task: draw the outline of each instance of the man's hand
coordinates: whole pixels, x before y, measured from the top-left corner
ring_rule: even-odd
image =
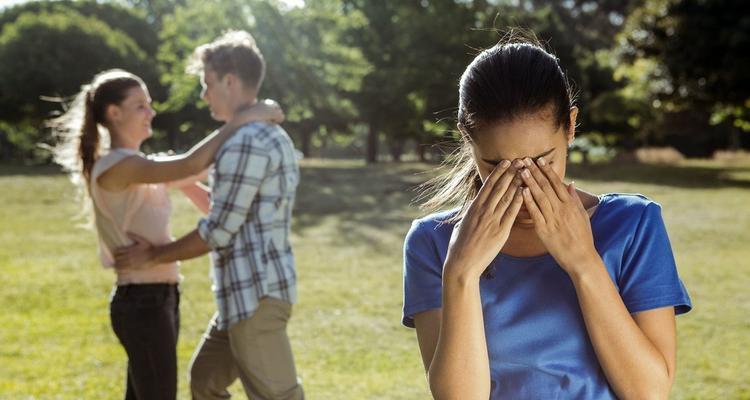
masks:
[[[143,269],[151,267],[155,265],[153,261],[153,245],[144,238],[138,235],[128,232],[127,234],[130,239],[134,241],[132,245],[120,247],[115,250],[115,268],[119,270],[128,269]]]

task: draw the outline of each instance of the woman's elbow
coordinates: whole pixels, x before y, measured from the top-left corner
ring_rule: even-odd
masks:
[[[624,399],[668,400],[671,391],[673,380],[671,377],[665,376],[667,377],[661,377],[653,380],[647,384],[639,385],[637,387],[633,387],[631,391],[623,396],[621,397]]]

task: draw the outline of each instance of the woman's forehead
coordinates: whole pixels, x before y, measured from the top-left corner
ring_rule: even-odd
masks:
[[[151,99],[149,94],[148,89],[142,86],[137,86],[129,89],[127,94],[126,101],[130,101],[135,102],[143,100],[150,101]]]
[[[513,121],[495,124],[480,131],[474,139],[473,147],[481,158],[487,160],[510,160],[529,157],[534,158],[548,155],[565,143],[566,139],[563,127],[559,126],[546,119],[537,119],[527,118]]]

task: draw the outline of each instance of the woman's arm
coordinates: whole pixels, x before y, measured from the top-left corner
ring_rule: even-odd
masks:
[[[98,181],[99,185],[108,190],[124,190],[129,184],[140,183],[158,183],[174,181],[199,173],[208,167],[213,161],[215,154],[224,142],[230,137],[241,127],[249,122],[262,120],[283,119],[283,114],[276,103],[259,102],[249,109],[238,113],[234,119],[215,131],[192,148],[186,154],[159,158],[153,160],[138,156],[131,156],[121,161],[99,176]]]
[[[535,224],[535,230],[547,249],[570,277],[574,285],[587,329],[599,362],[610,384],[618,397],[625,399],[668,399],[674,377],[675,363],[675,326],[673,306],[639,313],[633,316],[629,313],[611,279],[601,258],[595,249],[589,218],[572,184],[565,185],[542,157],[535,164],[528,158],[526,164],[530,174],[522,175],[528,188],[523,191],[524,201]]]
[[[442,309],[421,313],[414,318],[423,359],[428,375],[431,392],[436,399],[486,399],[490,396],[491,380],[479,285],[480,276],[504,246],[513,223],[522,203],[519,188],[521,181],[516,175],[517,166],[512,166],[507,162],[499,165],[487,178],[459,225],[454,228],[443,270]]]
[[[198,174],[189,176],[185,178],[175,181],[165,182],[166,188],[175,188],[179,189],[185,186],[189,186],[195,184],[196,182],[207,181],[210,168],[207,168]]]
[[[600,258],[600,263],[587,267],[579,266],[582,271],[571,276],[577,294],[588,333],[599,361],[611,386],[621,399],[668,399],[674,378],[676,345],[676,335],[674,307],[666,307],[638,313],[633,316],[629,313]]]
[[[195,182],[192,184],[178,187],[183,193],[193,204],[197,209],[205,215],[207,215],[210,209],[210,191],[208,187],[199,182]]]

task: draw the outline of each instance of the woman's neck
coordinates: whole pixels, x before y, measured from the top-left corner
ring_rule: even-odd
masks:
[[[131,139],[130,135],[124,134],[114,131],[110,131],[111,144],[111,148],[121,148],[134,150],[138,151],[142,142],[142,141],[135,139]]]

